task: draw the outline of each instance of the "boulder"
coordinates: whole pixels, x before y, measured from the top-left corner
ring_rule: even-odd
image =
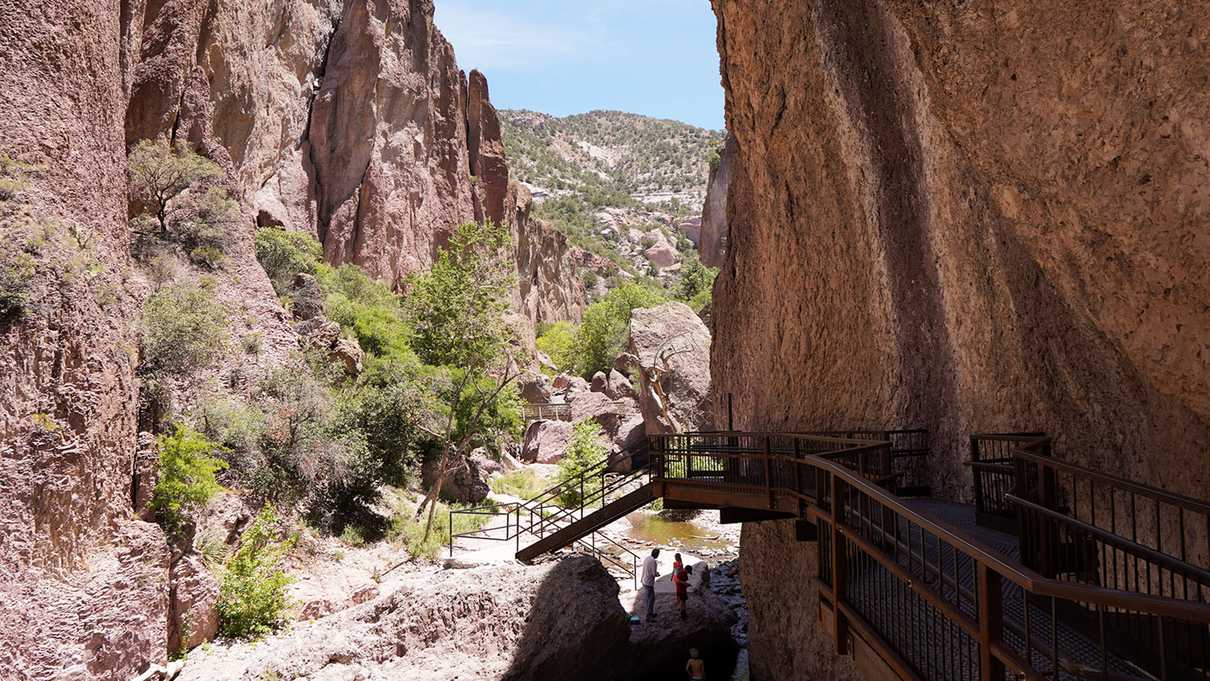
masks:
[[[645,420],[641,414],[635,413],[621,422],[613,439],[614,445],[620,452],[640,446],[646,438],[646,431]]]
[[[544,374],[540,373],[527,377],[519,383],[520,396],[527,402],[531,404],[541,404],[548,403],[552,400],[553,394],[551,379]]]
[[[501,462],[495,460],[490,457],[485,448],[480,447],[475,449],[471,454],[471,458],[485,475],[490,476],[503,471],[503,467]]]
[[[670,244],[663,243],[652,246],[643,253],[651,263],[659,269],[667,269],[679,264],[680,260],[680,253]]]
[[[551,464],[556,463],[560,460],[571,438],[573,427],[571,423],[563,421],[540,420],[530,424],[526,431],[522,446],[521,461]]]
[[[628,352],[641,367],[639,405],[645,420],[648,433],[677,432],[709,429],[712,423],[709,400],[710,388],[710,333],[696,313],[682,302],[669,302],[654,308],[633,310],[631,317]]]
[[[637,403],[633,400],[612,400],[604,392],[582,392],[571,395],[569,400],[571,409],[572,421],[576,423],[591,419],[600,424],[608,437],[612,439],[617,433],[623,421],[637,412]]]
[[[321,316],[317,316],[305,320],[296,325],[295,329],[302,338],[305,346],[323,350],[330,350],[340,338],[340,325]]]
[[[292,302],[291,311],[295,319],[301,321],[309,320],[323,315],[324,307],[324,294],[322,288],[314,276],[304,273],[297,273],[294,278],[292,284]]]
[[[590,392],[607,393],[609,390],[609,380],[606,374],[601,371],[597,371],[592,377],[590,384]]]
[[[425,578],[392,587],[380,584],[381,594],[366,603],[341,607],[319,622],[298,624],[253,645],[220,646],[191,656],[176,681],[212,681],[216,679],[421,679],[432,681],[455,679],[646,681],[629,662],[631,627],[620,601],[617,581],[593,558],[579,556],[530,567],[513,563],[479,566],[453,560],[444,564],[453,569],[431,571]],[[668,658],[683,658],[686,650],[668,648]]]
[[[297,324],[295,329],[302,338],[303,347],[324,351],[332,362],[339,364],[349,376],[361,374],[364,352],[355,338],[341,336],[341,329],[340,325],[321,316],[314,316]]]
[[[684,678],[684,668],[689,648],[696,648],[702,656],[709,681],[725,681],[731,678],[739,646],[730,634],[736,618],[730,607],[716,595],[707,590],[691,588],[686,608],[687,618],[678,617],[674,591],[663,592],[660,588],[669,585],[657,584],[656,611],[660,617],[651,622],[643,611],[641,594],[636,594],[634,612],[644,618],[641,623],[632,627],[629,639],[628,662],[636,672],[636,679],[667,679]]]
[[[553,383],[553,387],[556,392],[567,393],[567,392],[588,391],[590,387],[589,383],[582,378],[578,376],[562,373],[555,377]]]
[[[702,216],[693,216],[682,219],[677,225],[677,229],[696,247],[700,246],[702,226]]]
[[[581,556],[565,559],[556,565],[538,587],[517,649],[502,681],[530,681],[562,679],[617,679],[634,678],[627,674],[639,668],[631,666],[629,644],[632,629],[618,601],[619,588],[616,582],[595,558]]]
[[[342,365],[346,374],[352,377],[359,375],[362,370],[364,353],[356,339],[345,337],[337,338],[329,353],[329,357]]]
[[[172,563],[169,576],[170,580],[168,635],[168,648],[170,652],[187,651],[214,637],[218,629],[218,617],[217,604],[219,593],[219,582],[207,568],[198,553],[188,553]]]
[[[487,473],[481,468],[479,460],[473,455],[459,463],[453,471],[446,475],[439,497],[444,501],[462,503],[476,503],[485,499],[490,492],[490,486],[487,479]],[[431,489],[437,482],[440,457],[435,454],[426,458],[422,465],[422,480],[425,489]]]
[[[607,394],[614,399],[630,399],[637,400],[638,394],[631,383],[627,376],[620,372],[615,368],[611,368],[609,376]]]

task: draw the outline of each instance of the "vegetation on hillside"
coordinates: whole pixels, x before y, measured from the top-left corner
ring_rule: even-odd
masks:
[[[629,196],[637,194],[690,194],[703,192],[709,154],[723,139],[722,132],[703,129],[679,122],[614,111],[596,111],[559,118],[528,111],[501,111],[501,118],[510,166],[522,181],[554,190],[574,190],[588,196]],[[623,205],[612,198],[598,205]]]

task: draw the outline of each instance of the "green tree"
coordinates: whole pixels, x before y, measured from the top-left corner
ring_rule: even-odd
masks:
[[[631,310],[638,308],[653,307],[667,301],[662,291],[636,283],[629,283],[612,290],[600,300],[592,304],[585,311],[574,343],[575,371],[586,378],[598,371],[607,371],[618,354],[622,352],[626,340]]]
[[[186,282],[165,286],[152,295],[144,306],[143,362],[146,369],[182,375],[189,374],[213,364],[225,350],[228,338],[228,315],[226,307],[216,299],[213,280],[203,277],[198,283]]]
[[[513,278],[507,252],[508,234],[503,227],[489,222],[482,225],[469,223],[459,227],[428,273],[412,277],[407,304],[414,329],[413,349],[426,364],[444,367],[445,378],[437,383],[445,423],[420,426],[437,441],[439,449],[436,481],[417,510],[417,518],[428,508],[424,539],[431,533],[436,501],[448,475],[461,465],[472,449],[502,425],[492,417],[501,414],[501,402],[508,399],[509,389],[517,375],[514,332],[505,320]]]
[[[188,516],[207,503],[222,487],[216,480],[215,473],[228,467],[225,462],[210,455],[220,450],[218,446],[208,440],[201,434],[182,424],[176,424],[171,431],[160,435],[157,441],[160,455],[159,477],[152,496],[151,505],[165,530],[171,534],[178,534],[184,526]]]
[[[277,521],[273,506],[266,505],[251,525],[242,535],[239,549],[230,558],[224,568],[217,605],[220,633],[225,636],[242,639],[259,638],[284,625],[289,602],[285,588],[294,580],[280,568],[280,564],[294,545],[295,538],[278,539]]]
[[[572,370],[575,359],[575,351],[574,347],[577,328],[574,324],[566,321],[560,321],[543,328],[535,341],[537,349],[548,356],[553,363],[562,371]]]
[[[695,256],[689,262],[682,273],[677,288],[677,298],[682,301],[688,303],[696,312],[700,312],[702,308],[710,299],[714,280],[717,274],[717,270],[703,265]]]
[[[558,482],[565,485],[560,494],[560,500],[565,508],[578,507],[583,501],[583,496],[589,496],[600,484],[599,479],[585,479],[583,488],[577,484],[564,484],[575,481],[583,474],[599,466],[604,459],[607,450],[603,440],[603,432],[599,424],[592,420],[586,420],[575,425],[568,445],[558,465]]]
[[[222,176],[222,168],[215,163],[193,152],[183,142],[173,146],[162,140],[145,140],[138,143],[127,158],[131,192],[135,199],[146,203],[157,225],[160,237],[166,239],[174,228],[198,229],[198,222],[212,225],[232,219],[232,206],[225,192],[212,184]]]

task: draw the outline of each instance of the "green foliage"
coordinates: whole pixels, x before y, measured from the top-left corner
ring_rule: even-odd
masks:
[[[682,271],[677,290],[677,298],[686,303],[697,312],[701,312],[702,308],[711,300],[711,294],[714,280],[717,275],[717,269],[704,266],[697,258],[692,258]]]
[[[142,237],[179,242],[188,252],[213,263],[213,251],[224,251],[226,234],[239,218],[238,206],[217,183],[223,170],[215,163],[193,152],[184,144],[170,145],[164,141],[144,140],[135,146],[128,156],[131,198],[146,209],[132,223]]]
[[[19,253],[11,255],[0,255],[0,323],[21,317],[29,306],[29,295],[35,272],[35,260],[27,254]]]
[[[523,499],[531,499],[539,494],[551,485],[547,480],[530,469],[520,469],[494,478],[490,484],[493,493],[511,495]]]
[[[224,353],[228,339],[228,315],[226,307],[216,299],[214,281],[204,278],[197,283],[187,282],[165,286],[149,297],[144,308],[143,360],[146,369],[180,375],[185,375],[210,366]]]
[[[277,518],[272,506],[266,505],[251,525],[242,535],[239,549],[230,558],[224,568],[217,607],[220,634],[237,639],[252,639],[259,638],[281,627],[285,622],[289,601],[285,589],[293,580],[279,566],[295,543],[296,537],[281,539],[277,527]]]
[[[599,466],[603,461],[607,452],[601,427],[594,420],[586,420],[575,425],[568,445],[558,465],[558,482],[562,484],[576,481],[582,474]],[[569,484],[561,491],[560,500],[563,506],[568,508],[578,506],[582,503],[581,486],[577,484]],[[587,496],[591,494],[595,486],[601,485],[599,476],[584,479],[583,495]]]
[[[473,505],[455,504],[451,506],[438,502],[433,516],[434,520],[431,530],[426,534],[425,522],[416,519],[415,508],[410,504],[402,502],[392,517],[387,537],[392,542],[403,545],[411,556],[432,561],[437,559],[450,540],[451,532],[449,510],[470,509]],[[492,520],[492,516],[460,514],[454,516],[453,533],[458,534],[471,532],[479,529]],[[489,501],[474,507],[481,509],[495,510],[495,505]]]
[[[340,324],[342,329],[354,336],[364,351],[377,358],[412,363],[417,361],[411,347],[412,329],[405,320],[399,299],[387,286],[371,279],[355,265],[346,265],[333,269],[320,266],[319,279],[325,293],[325,312],[329,319]]]
[[[578,329],[574,324],[566,321],[560,321],[555,323],[541,327],[536,342],[537,349],[547,355],[560,371],[569,371],[573,369],[575,362],[575,340]]]
[[[255,239],[256,258],[269,277],[275,291],[279,295],[285,295],[290,291],[294,276],[299,273],[315,275],[320,264],[322,255],[322,248],[318,241],[309,234],[270,227],[257,229]]]
[[[176,424],[171,432],[161,434],[157,440],[160,456],[158,479],[151,501],[151,505],[165,530],[171,534],[178,534],[191,514],[208,502],[211,497],[222,489],[214,475],[228,466],[225,462],[211,455],[220,449],[201,434],[182,424]]]
[[[513,273],[503,251],[508,243],[508,231],[501,226],[490,222],[483,225],[468,223],[459,227],[428,272],[412,278],[408,303],[415,328],[413,346],[419,357],[428,364],[470,368],[477,373],[499,367],[507,355],[505,350],[513,334],[505,322]]]
[[[6,155],[0,154],[0,202],[12,200],[26,187],[29,175],[36,170],[33,165],[16,160]]]
[[[616,357],[623,350],[627,337],[630,314],[633,309],[653,307],[668,301],[665,295],[661,290],[635,283],[630,283],[612,290],[600,300],[592,304],[585,310],[573,348],[575,372],[587,378],[597,371],[607,371]]]

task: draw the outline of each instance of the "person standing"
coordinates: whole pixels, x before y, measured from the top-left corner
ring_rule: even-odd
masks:
[[[688,589],[689,583],[692,572],[692,566],[684,567],[673,573],[673,580],[676,590],[676,599],[681,618],[686,620],[687,616],[687,610],[686,612]]]
[[[703,681],[705,678],[705,671],[704,662],[699,656],[698,649],[690,648],[690,658],[685,667],[687,674],[692,681]]]
[[[641,582],[645,598],[647,615],[649,619],[656,619],[657,616],[654,609],[655,605],[655,581],[659,574],[657,560],[660,553],[660,549],[656,548],[651,551],[649,556],[645,558],[642,565]]]

